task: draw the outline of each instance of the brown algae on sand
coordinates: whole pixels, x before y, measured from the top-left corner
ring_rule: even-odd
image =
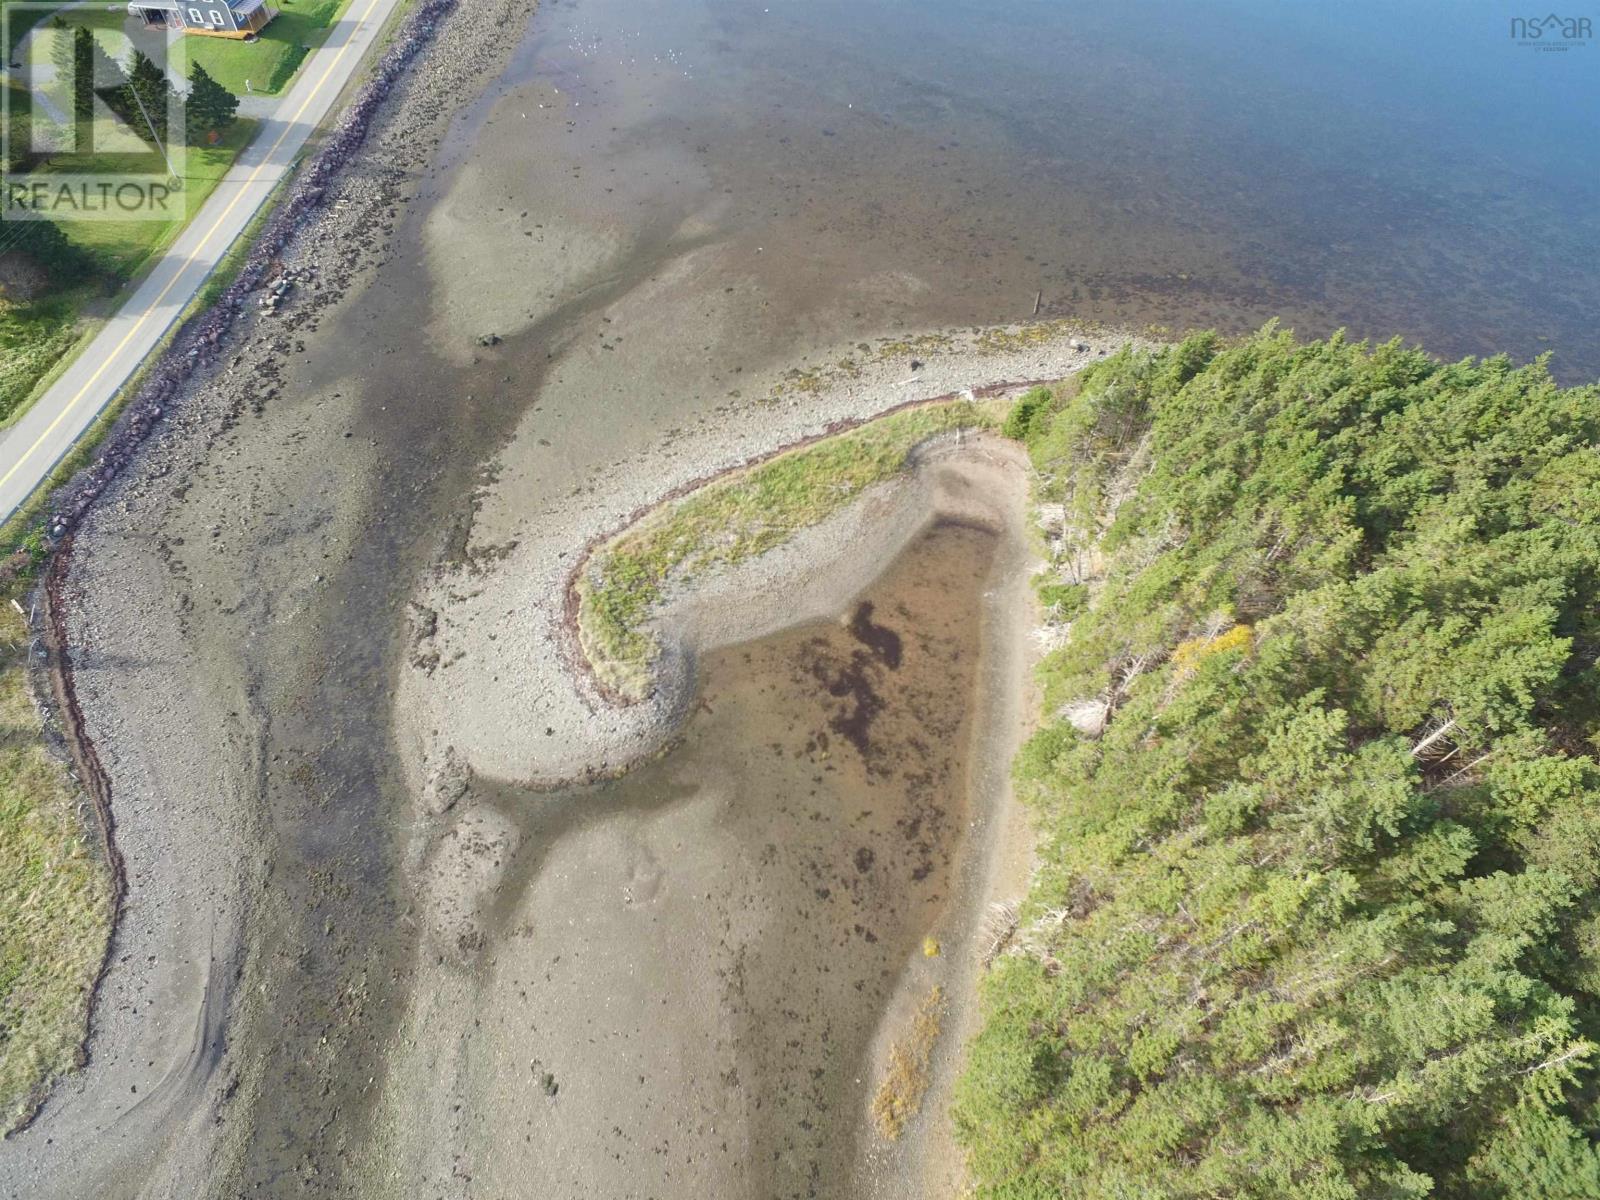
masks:
[[[942,1026],[945,994],[940,986],[934,986],[916,1010],[904,1035],[891,1046],[885,1075],[874,1097],[871,1110],[874,1126],[882,1137],[893,1141],[900,1136],[911,1119],[918,1113],[931,1082],[933,1052]]]

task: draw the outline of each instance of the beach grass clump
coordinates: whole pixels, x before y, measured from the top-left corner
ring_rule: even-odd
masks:
[[[904,1036],[891,1047],[886,1073],[874,1097],[871,1107],[872,1120],[880,1135],[888,1140],[896,1140],[920,1109],[931,1081],[932,1057],[942,1024],[944,1002],[943,989],[935,985],[919,1006]]]
[[[0,610],[0,1132],[11,1130],[31,1112],[51,1080],[74,1066],[84,1031],[91,987],[104,955],[111,922],[111,888],[108,870],[88,842],[78,812],[78,795],[63,765],[47,752],[25,676],[28,637],[22,618],[7,603]]]
[[[579,581],[579,640],[598,678],[629,700],[647,696],[658,644],[647,623],[669,584],[685,582],[708,570],[738,564],[782,544],[797,531],[816,525],[870,488],[905,472],[917,447],[931,438],[961,430],[995,430],[1004,411],[1000,404],[962,399],[905,409],[788,452],[722,478],[657,510],[597,550]]]
[[[25,403],[40,381],[64,355],[69,353],[79,337],[76,306],[58,299],[25,306],[13,306],[0,303],[0,420],[4,420]]]

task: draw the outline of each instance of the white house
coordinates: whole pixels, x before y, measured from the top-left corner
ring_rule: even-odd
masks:
[[[128,6],[129,12],[141,18],[147,27],[166,27],[180,29],[190,33],[233,38],[243,38],[253,35],[265,26],[277,13],[262,0],[134,0]]]

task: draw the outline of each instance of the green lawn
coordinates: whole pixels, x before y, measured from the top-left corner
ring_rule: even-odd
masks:
[[[81,337],[80,309],[95,299],[104,297],[138,275],[151,258],[167,247],[215,189],[257,129],[254,121],[238,121],[215,146],[190,147],[185,158],[182,217],[171,221],[83,221],[59,223],[65,235],[90,254],[96,278],[54,292],[28,304],[8,304],[0,300],[0,423],[24,409],[42,381]]]
[[[310,50],[320,47],[332,24],[347,6],[350,0],[278,0],[278,14],[254,42],[205,37],[189,38],[186,46],[191,62],[200,63],[224,88],[244,96],[248,79],[253,93],[279,94],[286,88]]]
[[[119,34],[138,34],[141,30],[141,23],[129,18],[125,11],[112,11],[104,7],[86,8],[69,8],[60,15],[69,28],[75,26],[86,26],[93,30],[100,45],[112,57],[121,60],[126,54],[126,44]],[[47,33],[47,29],[38,35],[42,37]]]
[[[4,52],[8,63],[11,49],[11,43],[20,40],[39,20],[43,19],[43,14],[31,9],[25,9],[11,15],[10,20],[4,23],[6,37],[5,44],[0,47]],[[13,8],[16,0],[0,0],[0,12]]]
[[[224,87],[240,96],[250,93],[276,95],[285,90],[310,51],[320,46],[332,25],[348,6],[350,0],[276,0],[278,14],[253,42],[196,35],[182,39],[179,46],[190,62],[200,64]],[[125,44],[117,34],[126,34],[138,43],[153,35],[144,32],[139,21],[109,7],[69,8],[62,15],[69,23],[93,27],[106,50],[119,60],[125,56]],[[11,31],[14,41],[39,20],[17,18]],[[10,7],[16,0],[0,0],[0,7]]]
[[[90,251],[103,271],[119,278],[128,278],[137,272],[147,258],[165,248],[211,194],[256,132],[257,122],[241,119],[213,146],[187,148],[184,164],[184,208],[182,219],[169,222],[147,221],[95,221],[64,223],[63,227],[70,239]]]
[[[138,41],[142,32],[142,23],[129,17],[124,9],[112,10],[109,6],[79,7],[62,5],[61,19],[70,26],[86,26],[95,31],[96,37],[106,52],[120,61],[127,56],[126,41],[118,34],[126,34]],[[41,11],[29,9],[25,16],[20,13],[13,15],[8,33],[11,43],[20,42],[30,30],[50,19]],[[0,0],[0,6],[11,9],[15,1]],[[8,61],[12,46],[8,43],[6,50]]]

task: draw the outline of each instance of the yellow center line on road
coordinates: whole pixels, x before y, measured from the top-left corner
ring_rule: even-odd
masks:
[[[371,0],[365,14],[351,26],[350,35],[328,63],[327,68],[261,161],[241,185],[195,249],[194,257],[199,258],[206,245],[221,227],[235,206],[270,164],[270,160],[295,129],[305,112],[330,78],[355,39],[356,29],[370,18],[382,0]],[[101,364],[38,438],[0,478],[1,489],[40,448],[97,382],[113,361],[130,343],[176,285],[185,272],[180,268],[158,295],[146,308],[116,347],[107,354]]]

